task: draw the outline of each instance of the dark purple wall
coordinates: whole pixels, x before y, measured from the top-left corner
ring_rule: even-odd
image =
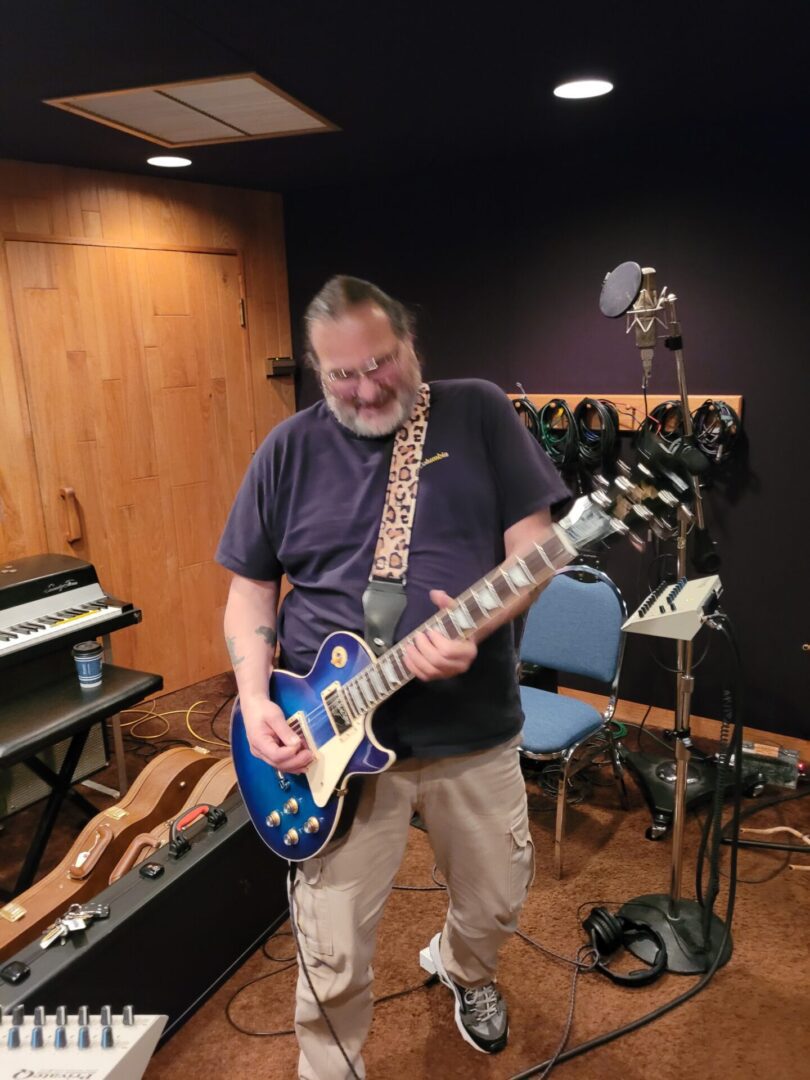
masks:
[[[543,160],[473,165],[449,175],[390,180],[352,189],[322,188],[285,197],[292,314],[296,327],[307,301],[331,274],[342,272],[369,278],[416,309],[428,377],[481,376],[512,392],[518,379],[531,392],[566,390],[611,395],[639,392],[641,371],[637,351],[621,320],[606,320],[597,308],[604,273],[627,259],[657,268],[659,283],[677,294],[690,394],[742,394],[746,442],[732,476],[707,492],[708,517],[723,556],[724,605],[735,621],[745,662],[746,722],[751,726],[799,736],[807,733],[807,690],[810,590],[806,565],[808,485],[805,448],[810,398],[802,278],[804,253],[799,233],[799,197],[786,168],[775,165],[768,147],[748,147],[732,161],[719,148],[693,147],[691,166],[663,155],[642,167],[631,147],[618,162],[608,154],[571,156],[562,167]],[[674,678],[659,665],[673,663],[674,645],[630,637],[622,692],[630,699],[674,707]],[[719,716],[721,690],[732,674],[723,638],[704,629],[695,644],[697,657],[710,637],[710,653],[696,670],[695,714]],[[626,547],[613,549],[602,564],[622,586],[631,609],[646,594],[651,555],[639,556]],[[652,393],[676,392],[673,357],[661,346],[654,357]],[[309,404],[318,392],[306,374],[299,388],[299,404]]]

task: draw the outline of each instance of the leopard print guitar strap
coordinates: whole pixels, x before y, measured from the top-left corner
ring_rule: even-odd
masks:
[[[377,656],[393,643],[395,630],[406,605],[405,589],[410,541],[430,405],[430,387],[424,382],[419,388],[414,406],[408,421],[397,431],[394,441],[385,501],[369,583],[363,595],[366,640]]]

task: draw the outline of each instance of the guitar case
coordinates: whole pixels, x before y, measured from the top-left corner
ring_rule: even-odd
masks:
[[[29,1013],[40,1004],[51,1014],[62,1004],[73,1014],[84,1004],[96,1015],[103,1005],[110,1005],[115,1015],[131,1004],[137,1014],[165,1014],[169,1018],[162,1037],[163,1041],[287,918],[287,863],[269,850],[255,831],[241,797],[237,791],[222,803],[216,822],[187,830],[191,841],[181,855],[173,856],[167,843],[93,898],[110,907],[109,918],[96,920],[43,951],[35,940],[0,966],[0,1009],[5,1016],[18,1004]]]
[[[150,855],[170,841],[173,827],[181,835],[186,836],[189,830],[199,825],[206,809],[211,806],[218,807],[234,789],[237,783],[234,765],[229,757],[220,760],[202,776],[184,804],[176,818],[165,822],[148,832],[141,833],[133,839],[110,875],[109,884],[113,884],[133,867],[141,863]]]
[[[176,815],[203,774],[216,765],[218,758],[205,749],[176,747],[155,756],[137,777],[123,800],[100,813],[85,826],[62,861],[48,874],[0,910],[0,962],[36,937],[72,904],[90,900],[107,885],[110,875],[135,835]]]

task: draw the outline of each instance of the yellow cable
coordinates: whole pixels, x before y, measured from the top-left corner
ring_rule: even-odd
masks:
[[[207,704],[205,701],[198,701],[191,705],[186,711],[186,724],[187,728],[193,737],[199,741],[207,744],[224,747],[230,749],[230,744],[220,739],[212,740],[204,737],[195,732],[191,725],[190,719],[192,711],[199,705]]]

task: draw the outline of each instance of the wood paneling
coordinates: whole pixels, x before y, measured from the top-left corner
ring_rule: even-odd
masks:
[[[227,668],[220,626],[229,577],[211,561],[217,536],[254,445],[294,408],[292,379],[265,379],[265,356],[290,354],[290,334],[280,198],[276,195],[14,162],[0,162],[0,226],[4,233],[5,258],[0,266],[0,560],[47,550],[73,552],[94,562],[103,586],[144,608],[144,624],[112,636],[117,661],[159,670],[170,690]],[[57,487],[76,488],[83,539],[71,545],[65,540],[66,509]],[[248,327],[239,325],[239,302],[247,300]]]

